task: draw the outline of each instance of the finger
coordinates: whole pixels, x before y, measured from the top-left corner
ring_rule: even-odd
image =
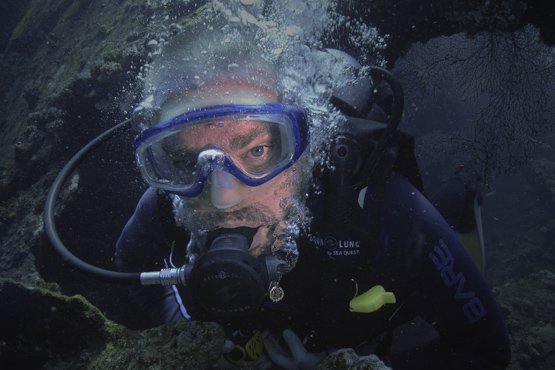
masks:
[[[299,338],[296,334],[290,330],[286,329],[283,333],[283,337],[288,345],[291,352],[293,356],[295,364],[302,369],[311,369],[315,367],[321,360],[324,357],[307,351]]]
[[[269,335],[264,338],[263,343],[266,351],[271,359],[272,359],[275,363],[274,358],[283,357],[284,353],[278,342],[273,335]]]
[[[266,352],[274,364],[278,365],[286,369],[295,369],[297,368],[292,358],[285,354],[275,337],[271,335],[268,335],[263,342]]]
[[[303,344],[297,335],[292,331],[287,329],[284,330],[282,335],[290,350],[292,354],[294,359],[299,360],[305,357],[307,352]]]

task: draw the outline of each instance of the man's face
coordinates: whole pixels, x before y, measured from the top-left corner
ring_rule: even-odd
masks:
[[[275,244],[276,237],[283,233],[289,214],[302,203],[299,199],[307,176],[303,173],[305,160],[304,156],[293,165],[269,181],[257,186],[247,186],[220,166],[213,168],[203,187],[201,194],[196,197],[181,197],[186,207],[184,224],[190,230],[212,230],[222,228],[250,227],[258,229],[251,247],[251,253],[255,255],[280,247]],[[237,168],[245,172],[262,173],[280,156],[279,132],[270,124],[258,121],[240,120],[227,117],[210,122],[192,126],[180,135],[180,146],[189,156],[196,158],[198,154],[211,149],[216,149],[226,154]],[[261,103],[259,93],[255,99],[257,104],[277,101],[275,96],[266,96]]]

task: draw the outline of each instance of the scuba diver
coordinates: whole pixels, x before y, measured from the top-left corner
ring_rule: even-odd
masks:
[[[342,115],[330,141],[326,165],[316,164],[311,151],[311,123],[316,115],[285,91],[281,76],[283,64],[266,60],[254,41],[247,36],[230,38],[219,28],[201,26],[195,31],[173,37],[151,65],[146,78],[148,102],[157,108],[148,127],[135,139],[134,148],[140,171],[148,186],[115,245],[120,272],[161,271],[140,274],[141,285],[130,287],[131,296],[150,318],[150,327],[177,320],[218,321],[226,331],[225,362],[237,367],[255,367],[266,360],[283,369],[311,369],[328,353],[340,348],[353,348],[360,355],[375,354],[393,369],[505,369],[511,355],[506,330],[498,307],[477,266],[461,244],[455,231],[423,194],[410,137],[397,130],[402,108],[402,93],[392,76],[378,67],[371,70],[372,81],[365,77],[335,89],[329,101]],[[337,49],[318,50],[320,59],[345,62],[344,79],[352,81],[352,72],[361,66],[354,58]],[[374,94],[378,86],[387,86],[388,94]]]

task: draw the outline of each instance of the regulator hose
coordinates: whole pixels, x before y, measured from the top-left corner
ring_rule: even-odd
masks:
[[[48,239],[57,252],[62,256],[64,260],[83,272],[101,280],[112,283],[141,284],[140,273],[127,273],[108,270],[94,266],[83,261],[70,252],[61,240],[56,229],[55,222],[55,208],[57,199],[62,188],[65,183],[74,170],[78,167],[90,152],[97,147],[113,134],[122,129],[134,121],[133,117],[121,122],[102,133],[91,141],[74,155],[61,170],[52,184],[49,190],[46,200],[43,217],[45,232]]]

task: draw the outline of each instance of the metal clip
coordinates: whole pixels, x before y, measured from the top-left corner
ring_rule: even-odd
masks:
[[[278,302],[282,300],[284,296],[284,292],[283,288],[280,287],[278,282],[276,281],[271,281],[268,293],[269,297],[272,302]]]

